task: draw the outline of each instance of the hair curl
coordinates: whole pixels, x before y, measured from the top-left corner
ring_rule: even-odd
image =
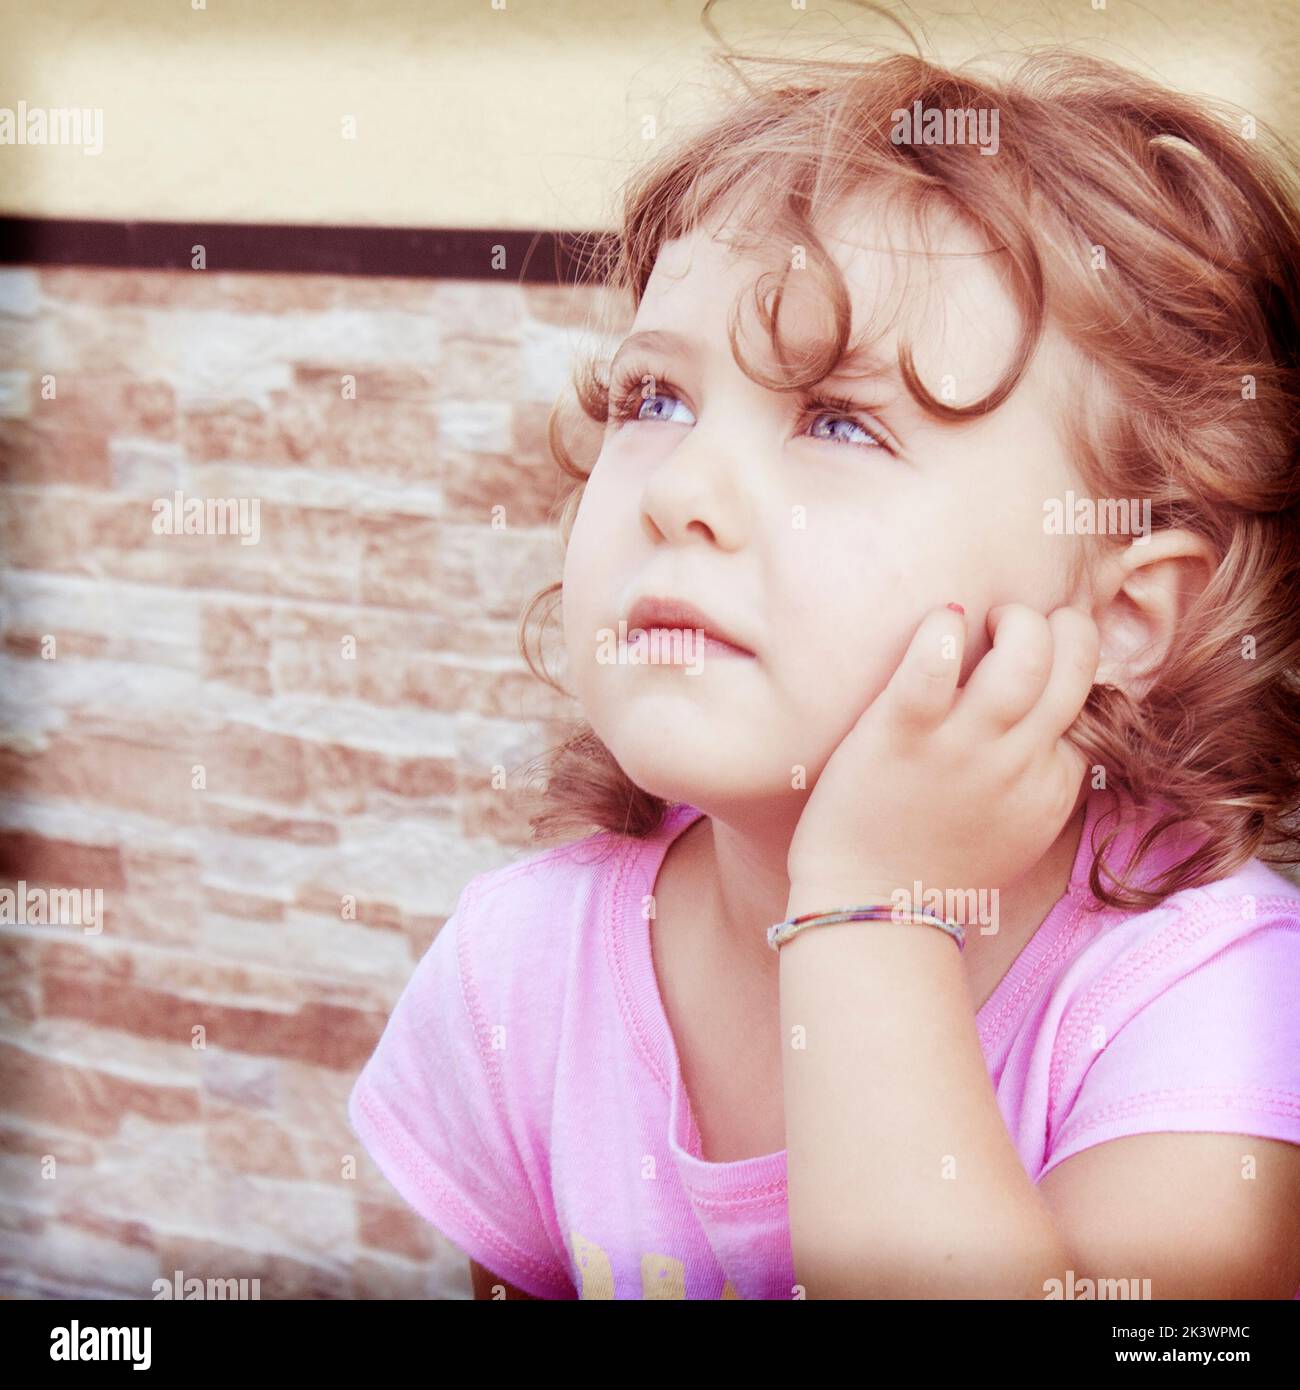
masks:
[[[775,268],[755,281],[752,300],[782,369],[775,382],[741,359],[735,313],[728,331],[735,360],[754,380],[788,390],[820,380],[850,347],[851,305],[841,274],[815,232],[816,220],[870,184],[922,224],[935,207],[954,212],[989,240],[1024,327],[1005,375],[984,400],[957,408],[933,397],[918,378],[907,345],[899,346],[899,369],[908,391],[931,416],[952,421],[995,409],[1015,389],[1049,318],[1077,348],[1090,409],[1071,411],[1069,443],[1093,496],[1151,498],[1151,529],[1186,526],[1208,541],[1219,563],[1152,683],[1139,699],[1113,686],[1095,685],[1069,736],[1125,803],[1164,805],[1119,877],[1104,862],[1118,825],[1096,846],[1089,884],[1098,901],[1121,908],[1152,906],[1171,892],[1224,878],[1252,856],[1276,863],[1296,863],[1300,801],[1300,480],[1297,461],[1300,222],[1296,155],[1276,134],[1228,105],[1174,92],[1108,61],[1052,49],[1026,52],[1000,77],[944,66],[917,53],[881,51],[850,61],[778,59],[723,51],[713,55],[740,84],[722,114],[635,172],[625,190],[621,231],[593,251],[587,273],[622,308],[639,305],[661,244],[738,208],[755,248],[776,247]],[[530,819],[535,838],[594,829],[642,838],[660,827],[667,805],[632,782],[588,724],[582,720],[533,766],[544,776],[542,809]],[[998,110],[1000,149],[991,159],[969,144],[897,144],[888,137],[895,111],[921,107]],[[778,340],[781,293],[795,244],[833,311],[834,338],[792,353]],[[563,437],[572,406],[566,391],[547,423],[552,457],[574,484],[559,512],[566,547],[594,453],[585,467]],[[1197,848],[1147,889],[1127,881],[1158,837],[1185,822],[1206,831]],[[590,352],[576,365],[570,389],[587,421],[603,425],[608,407],[607,359]],[[534,595],[519,619],[519,647],[532,674],[567,695],[528,650],[528,626],[539,607],[559,604],[559,580]],[[767,78],[751,78],[745,64],[775,69]],[[1096,547],[1124,545],[1124,537],[1095,537]],[[1105,272],[1093,268],[1094,248],[1104,247]]]

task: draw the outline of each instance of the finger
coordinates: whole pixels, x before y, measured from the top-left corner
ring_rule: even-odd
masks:
[[[1053,611],[1048,618],[1053,640],[1053,665],[1047,684],[1036,706],[1022,722],[1028,739],[1049,742],[1060,739],[1076,720],[1093,686],[1099,662],[1100,639],[1096,625],[1089,614],[1076,607],[1062,607]]]
[[[1073,807],[1078,797],[1080,789],[1089,770],[1088,758],[1066,736],[1058,739],[1054,750],[1057,770],[1065,791],[1065,797],[1069,807]]]
[[[919,625],[908,648],[880,698],[883,707],[897,727],[915,733],[933,728],[945,718],[952,707],[961,669],[965,638],[964,621],[960,615],[948,608],[936,608],[927,613]]]
[[[957,707],[957,717],[970,722],[972,735],[998,736],[1015,726],[1036,704],[1048,684],[1053,662],[1053,635],[1046,616],[1023,604],[1011,603],[992,608],[986,622],[994,642],[967,681]]]
[[[1077,811],[1081,791],[1089,770],[1088,761],[1083,752],[1065,736],[1045,746],[1040,744],[1029,751],[1037,800],[1035,813],[1046,830],[1056,835]],[[1012,737],[1019,738],[1019,729]]]

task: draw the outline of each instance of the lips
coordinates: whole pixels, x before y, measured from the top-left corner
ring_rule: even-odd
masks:
[[[648,631],[653,628],[703,630],[706,638],[727,644],[750,656],[756,654],[719,622],[688,601],[648,595],[634,603],[626,619],[629,630],[639,628]]]

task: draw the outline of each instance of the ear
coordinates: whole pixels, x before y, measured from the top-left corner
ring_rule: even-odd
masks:
[[[1100,654],[1095,683],[1117,686],[1138,700],[1146,693],[1179,633],[1187,610],[1215,573],[1219,559],[1208,541],[1186,528],[1170,528],[1136,537],[1128,546],[1098,562],[1090,583],[1091,593],[1080,592],[1077,602],[1092,614],[1100,635]]]

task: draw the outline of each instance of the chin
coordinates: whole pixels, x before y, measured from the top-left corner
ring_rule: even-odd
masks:
[[[670,803],[684,802],[701,809],[730,803],[745,804],[789,792],[789,777],[776,775],[770,782],[759,783],[751,744],[725,741],[712,731],[713,737],[703,736],[697,741],[682,738],[680,731],[670,740],[639,736],[605,743],[626,775],[643,790]],[[779,773],[781,767],[773,762],[772,772]]]

